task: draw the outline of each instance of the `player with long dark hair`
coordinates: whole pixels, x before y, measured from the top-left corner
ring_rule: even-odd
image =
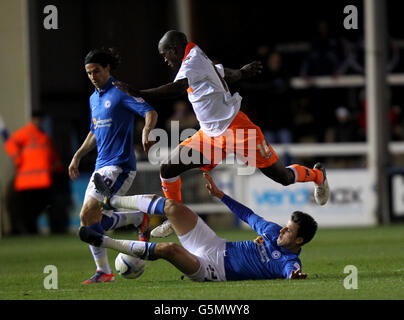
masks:
[[[99,202],[102,198],[95,188],[93,181],[93,176],[96,172],[102,174],[104,178],[115,194],[125,195],[132,184],[136,174],[136,160],[133,148],[134,124],[134,116],[138,115],[145,118],[145,124],[142,134],[143,149],[147,153],[152,143],[148,139],[149,132],[155,127],[157,120],[157,112],[141,98],[135,98],[130,96],[118,89],[111,83],[117,80],[111,76],[111,72],[120,64],[120,58],[116,51],[111,49],[96,49],[89,52],[84,59],[85,70],[95,89],[90,98],[90,104],[91,118],[90,131],[81,146],[74,155],[69,166],[69,175],[73,181],[79,176],[79,168],[80,160],[93,149],[97,148],[97,157],[94,172],[88,185],[80,215],[81,224],[103,234],[105,230],[110,230],[126,225],[133,224],[138,227],[142,237],[148,228],[148,219],[144,220],[144,214],[138,211],[124,212],[100,209]],[[96,274],[84,283],[110,282],[114,280],[114,276],[108,262],[107,252],[104,248],[90,247],[96,266]]]

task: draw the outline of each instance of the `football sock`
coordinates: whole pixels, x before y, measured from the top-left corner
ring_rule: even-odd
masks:
[[[111,205],[117,208],[125,208],[135,210],[139,210],[151,214],[157,214],[164,215],[164,206],[166,198],[151,194],[148,195],[143,195],[121,196],[113,196],[110,201]]]
[[[129,211],[127,212],[113,212],[111,217],[109,217],[105,215],[102,216],[101,224],[104,230],[112,230],[125,226],[132,224],[136,227],[138,227],[142,222],[144,217],[144,213],[140,211]]]
[[[180,176],[179,176],[172,178],[163,178],[160,176],[162,187],[163,192],[166,198],[169,199],[173,199],[180,203],[182,203],[181,189],[181,180]]]
[[[153,243],[141,241],[121,240],[113,239],[109,237],[104,235],[103,237],[103,241],[101,245],[104,248],[109,248],[133,256],[146,260],[154,260],[158,259],[154,256],[154,249],[157,243]]]
[[[89,245],[90,250],[93,256],[96,266],[97,271],[101,271],[107,274],[111,274],[113,272],[112,271],[109,264],[107,253],[107,249],[105,248],[99,247],[95,247],[91,245]]]
[[[294,172],[295,176],[295,182],[307,182],[312,181],[318,185],[322,183],[323,181],[323,174],[321,170],[317,169],[311,169],[301,165],[293,164],[295,165],[293,165],[286,167],[290,169]]]
[[[103,272],[107,274],[111,274],[113,272],[112,271],[110,267],[107,254],[107,250],[105,248],[97,247],[90,245],[90,250],[92,254],[96,265],[96,269]],[[102,234],[104,234],[104,230],[100,222],[87,227],[94,230]]]

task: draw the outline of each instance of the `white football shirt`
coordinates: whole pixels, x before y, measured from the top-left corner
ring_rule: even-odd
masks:
[[[232,95],[228,90],[227,85],[224,81],[224,69],[222,65],[214,65],[213,63],[199,47],[189,42],[187,48],[194,45],[184,59],[174,81],[176,81],[187,78],[189,86],[188,91],[188,98],[191,103],[202,130],[206,134],[211,137],[219,136],[227,129],[239,111],[242,98],[237,92]]]

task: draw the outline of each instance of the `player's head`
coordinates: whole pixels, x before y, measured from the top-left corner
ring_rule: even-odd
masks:
[[[170,30],[164,34],[164,35],[160,40],[158,45],[158,49],[160,54],[168,65],[173,68],[179,68],[180,65],[183,58],[188,41],[186,36],[184,33],[174,30]]]
[[[45,116],[45,112],[39,109],[33,109],[31,113],[31,120],[34,125],[40,128],[42,124],[43,120]]]
[[[120,61],[119,55],[115,49],[111,48],[107,49],[95,49],[89,52],[86,56],[84,60],[85,69],[88,76],[90,80],[98,90],[102,89],[106,84],[110,77],[112,69],[113,70],[119,65]]]
[[[311,240],[314,236],[317,230],[317,223],[309,214],[298,211],[292,213],[290,220],[287,222],[286,226],[281,229],[280,234],[277,240],[278,245],[282,246],[287,249],[296,249],[302,246]]]

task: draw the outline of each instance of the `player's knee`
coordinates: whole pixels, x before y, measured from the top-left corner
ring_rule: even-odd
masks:
[[[180,253],[181,247],[181,246],[176,243],[170,242],[166,242],[168,243],[162,243],[158,244],[158,253],[162,258],[169,259],[174,257]]]
[[[97,202],[89,201],[87,201],[83,206],[81,211],[80,214],[80,220],[81,224],[85,226],[89,226],[99,221],[101,213],[101,210]]]
[[[295,182],[294,181],[291,177],[288,176],[288,175],[284,175],[280,177],[278,182],[284,186],[287,186]]]
[[[168,199],[165,201],[164,208],[164,212],[168,219],[169,218],[174,216],[179,212],[181,205],[181,204],[175,200],[173,199]]]
[[[169,164],[161,164],[160,167],[160,174],[162,178],[169,178],[173,177],[172,174],[171,165]]]
[[[281,170],[274,170],[271,168],[263,168],[265,169],[261,169],[261,170],[265,175],[273,180],[278,183],[279,183],[284,186],[287,186],[294,183],[294,176],[292,171],[286,168],[282,168]]]

